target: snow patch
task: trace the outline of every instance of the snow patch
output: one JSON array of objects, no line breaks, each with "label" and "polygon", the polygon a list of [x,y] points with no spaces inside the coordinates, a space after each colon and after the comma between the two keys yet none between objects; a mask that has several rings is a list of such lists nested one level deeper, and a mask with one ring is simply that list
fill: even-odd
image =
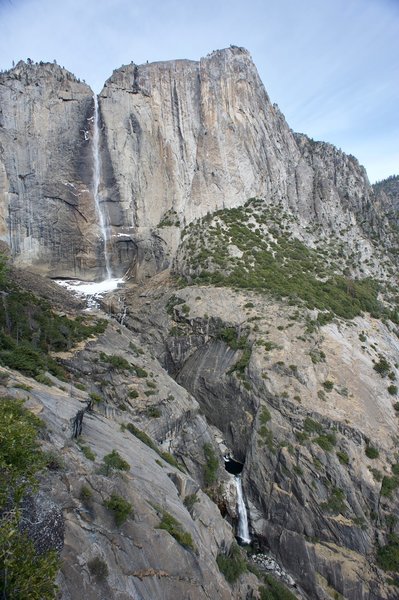
[{"label": "snow patch", "polygon": [[94,309],[99,307],[99,302],[104,295],[116,289],[122,285],[124,281],[122,278],[115,279],[109,279],[99,282],[88,282],[80,280],[53,280],[59,285],[74,293],[78,297],[87,299],[87,309]]}]

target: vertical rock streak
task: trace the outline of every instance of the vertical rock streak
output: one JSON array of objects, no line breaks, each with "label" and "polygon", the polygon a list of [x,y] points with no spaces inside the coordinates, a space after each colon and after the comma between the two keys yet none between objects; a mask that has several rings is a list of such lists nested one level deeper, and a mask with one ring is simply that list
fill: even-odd
[{"label": "vertical rock streak", "polygon": [[238,524],[238,536],[242,541],[244,543],[250,543],[251,541],[249,533],[248,521],[246,508],[243,495],[241,476],[238,475],[234,477],[236,487],[237,497]]},{"label": "vertical rock streak", "polygon": [[99,192],[101,173],[101,162],[99,136],[99,116],[98,99],[96,93],[93,96],[94,105],[93,126],[92,146],[93,162],[93,192],[98,219],[104,244],[104,257],[107,276],[108,281],[112,276],[112,272],[110,262],[109,249],[108,251],[109,234],[106,216],[100,201]]}]

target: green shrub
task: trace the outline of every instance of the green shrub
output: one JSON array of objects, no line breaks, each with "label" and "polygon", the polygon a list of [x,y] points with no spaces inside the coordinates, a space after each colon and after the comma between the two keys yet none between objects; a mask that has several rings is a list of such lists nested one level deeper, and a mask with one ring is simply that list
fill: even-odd
[{"label": "green shrub", "polygon": [[367,447],[366,445],[365,452],[366,456],[371,459],[375,459],[379,457],[379,450],[374,447],[368,445]]},{"label": "green shrub", "polygon": [[309,436],[307,433],[303,432],[295,432],[295,436],[297,440],[300,444],[304,444],[305,442],[309,440]]},{"label": "green shrub", "polygon": [[216,482],[217,478],[217,473],[219,465],[218,458],[210,443],[206,443],[203,447],[204,456],[205,456],[206,463],[204,467],[204,482],[207,487],[212,485]]},{"label": "green shrub", "polygon": [[112,452],[104,456],[103,461],[103,465],[100,470],[102,474],[109,475],[113,471],[129,471],[130,467],[129,463],[123,459],[120,455],[116,450],[112,450]]},{"label": "green shrub", "polygon": [[306,417],[304,423],[304,430],[309,433],[321,433],[323,429],[323,426],[318,422],[314,420],[309,417]]},{"label": "green shrub", "polygon": [[147,408],[146,411],[147,416],[153,418],[157,418],[161,417],[162,413],[160,409],[158,407],[154,406],[151,406]]},{"label": "green shrub", "polygon": [[233,543],[228,554],[219,554],[216,559],[220,571],[231,585],[240,577],[240,575],[247,571],[247,562],[237,543]]},{"label": "green shrub", "polygon": [[134,364],[134,369],[138,378],[146,378],[148,375],[147,371],[139,366],[135,365]]},{"label": "green shrub", "polygon": [[143,431],[137,428],[134,424],[130,423],[126,424],[126,429],[132,434],[152,449],[158,453],[159,453],[159,449],[150,437],[150,436]]},{"label": "green shrub", "polygon": [[191,494],[185,497],[183,502],[187,509],[190,511],[192,510],[195,504],[195,503],[199,501],[199,499],[196,493],[192,494]]},{"label": "green shrub", "polygon": [[139,429],[131,423],[124,425],[128,431],[133,435],[139,439],[153,450],[167,462],[171,465],[179,469],[179,470],[183,470],[181,466],[173,455],[168,452],[164,451],[160,451],[159,449],[152,439],[143,431]]},{"label": "green shrub", "polygon": [[393,493],[399,486],[399,477],[395,476],[389,477],[388,476],[384,476],[382,480],[381,491],[381,495],[386,497],[391,498]]},{"label": "green shrub", "polygon": [[340,513],[344,514],[346,510],[345,497],[344,491],[338,488],[333,488],[331,492],[330,496],[327,502],[321,503],[321,508],[329,512],[336,514]]},{"label": "green shrub", "polygon": [[185,531],[180,524],[172,515],[165,511],[163,512],[161,521],[158,527],[161,529],[165,530],[176,539],[177,542],[184,547],[189,548],[187,549],[195,550],[194,542],[190,533]]},{"label": "green shrub", "polygon": [[269,411],[266,407],[263,407],[261,411],[259,420],[262,425],[264,425],[269,421],[271,420],[271,415]]},{"label": "green shrub", "polygon": [[239,333],[235,327],[227,327],[220,329],[217,333],[216,337],[221,340],[225,342],[228,346],[235,350],[244,349],[247,347],[247,337],[249,336],[244,335],[240,336]]},{"label": "green shrub", "polygon": [[379,362],[375,363],[373,367],[375,371],[381,375],[383,377],[385,377],[391,369],[391,367],[389,363],[384,356],[380,354],[379,357]]},{"label": "green shrub", "polygon": [[341,464],[349,465],[349,458],[348,454],[340,450],[336,452],[338,458]]},{"label": "green shrub", "polygon": [[104,581],[108,577],[109,573],[108,567],[106,562],[99,556],[95,556],[95,557],[88,561],[87,565],[91,574],[99,581]]},{"label": "green shrub", "polygon": [[139,392],[137,390],[133,389],[131,390],[129,390],[128,395],[130,398],[134,399],[138,397],[139,397]]},{"label": "green shrub", "polygon": [[131,504],[122,497],[117,494],[113,493],[108,500],[104,502],[104,506],[110,510],[113,513],[115,522],[118,527],[122,525],[133,512],[133,508]]},{"label": "green shrub", "polygon": [[398,394],[398,387],[395,385],[390,385],[387,389],[388,393],[393,396]]},{"label": "green shrub", "polygon": [[323,386],[326,391],[332,391],[334,387],[334,383],[331,381],[329,380],[327,380],[323,382]]},{"label": "green shrub", "polygon": [[170,453],[166,451],[159,452],[158,450],[158,454],[169,464],[182,471],[183,471],[183,469],[174,456]]},{"label": "green shrub", "polygon": [[53,383],[51,379],[44,374],[42,373],[40,373],[35,376],[35,380],[40,383],[41,383],[50,387],[53,386]]},{"label": "green shrub", "polygon": [[172,295],[169,299],[166,305],[166,310],[168,314],[172,316],[174,313],[174,307],[181,304],[184,304],[184,299],[182,299],[174,295]]},{"label": "green shrub", "polygon": [[98,403],[102,402],[103,401],[103,397],[99,394],[95,392],[90,392],[89,395],[89,397],[93,402]]},{"label": "green shrub", "polygon": [[264,576],[265,586],[259,587],[260,600],[295,600],[296,596],[289,591],[282,583],[278,581],[273,577],[268,574]]},{"label": "green shrub", "polygon": [[328,434],[323,434],[319,436],[314,440],[324,451],[328,452],[332,451],[334,446],[336,443],[336,437],[334,433],[326,433]]},{"label": "green shrub", "polygon": [[90,447],[82,444],[79,444],[79,446],[82,452],[87,459],[94,462],[96,458],[96,455]]},{"label": "green shrub", "polygon": [[84,504],[88,504],[92,501],[93,494],[92,490],[87,486],[86,485],[82,485],[80,492],[79,497]]},{"label": "green shrub", "polygon": [[100,354],[100,359],[105,362],[110,364],[114,369],[119,370],[124,370],[131,371],[133,366],[123,357],[118,355],[108,355],[102,351]]},{"label": "green shrub", "polygon": [[388,537],[388,543],[384,546],[380,547],[377,552],[377,563],[383,570],[388,571],[392,571],[396,572],[399,571],[399,538],[396,534],[392,533]]},{"label": "green shrub", "polygon": [[23,390],[28,392],[32,390],[33,388],[32,386],[22,383],[16,383],[14,386],[14,387],[19,389],[23,389]]}]

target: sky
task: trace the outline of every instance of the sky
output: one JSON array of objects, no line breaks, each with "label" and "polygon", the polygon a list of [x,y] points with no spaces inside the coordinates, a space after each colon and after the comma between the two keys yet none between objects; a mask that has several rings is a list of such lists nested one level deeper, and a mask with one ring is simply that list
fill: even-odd
[{"label": "sky", "polygon": [[329,142],[357,157],[366,168],[371,182],[399,173],[399,0],[196,0],[29,0],[0,0],[0,70],[10,69],[13,60],[56,61],[87,82],[97,93],[115,68],[133,61],[137,64],[153,61],[186,58],[196,60],[212,51],[232,44],[245,47],[250,51],[271,100],[279,105],[290,127],[315,139]]}]

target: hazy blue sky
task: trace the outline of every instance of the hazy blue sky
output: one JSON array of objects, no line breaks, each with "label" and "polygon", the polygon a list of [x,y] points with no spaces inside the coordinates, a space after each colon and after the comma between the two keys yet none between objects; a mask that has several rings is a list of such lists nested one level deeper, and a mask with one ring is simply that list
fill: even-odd
[{"label": "hazy blue sky", "polygon": [[55,60],[89,83],[98,93],[114,68],[132,61],[139,63],[178,58],[198,59],[213,50],[233,44],[246,47],[251,53],[272,101],[279,105],[292,129],[332,143],[357,157],[366,166],[371,182],[399,172],[399,0],[197,0],[25,0],[0,0],[0,69],[10,69],[13,60],[30,58],[36,61]]}]

